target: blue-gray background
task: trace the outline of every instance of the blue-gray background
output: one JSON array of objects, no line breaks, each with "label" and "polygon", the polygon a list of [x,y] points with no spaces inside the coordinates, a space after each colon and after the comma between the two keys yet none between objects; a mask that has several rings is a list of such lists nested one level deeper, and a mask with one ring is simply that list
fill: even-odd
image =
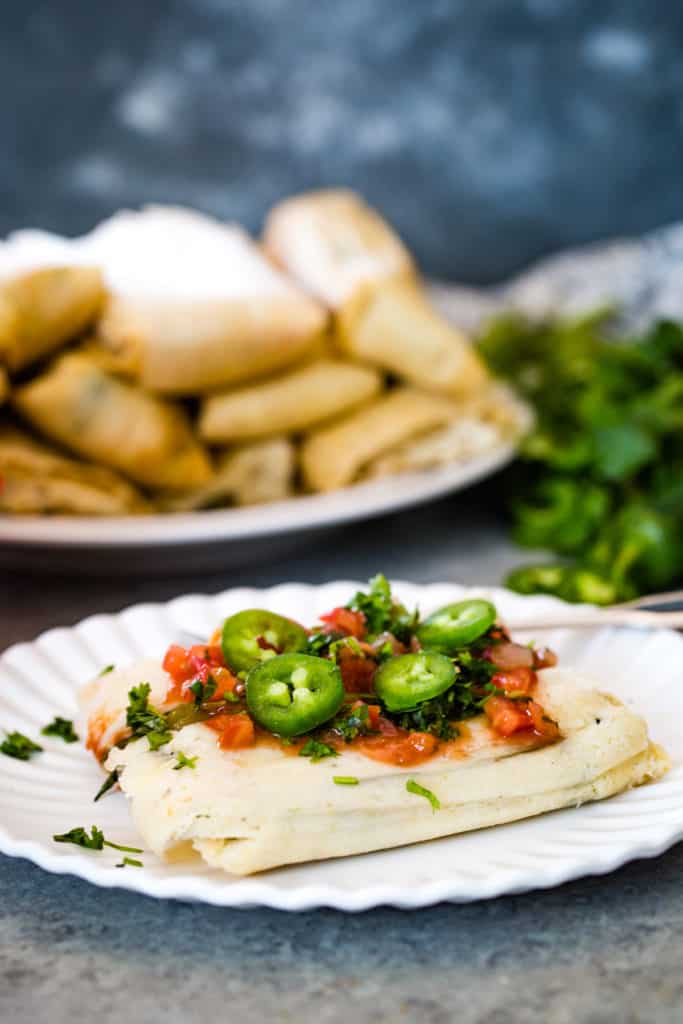
[{"label": "blue-gray background", "polygon": [[0,233],[31,223],[69,233],[82,231],[119,206],[153,200],[187,203],[258,229],[268,204],[293,191],[341,182],[362,190],[399,227],[427,271],[442,277],[482,282],[498,279],[542,253],[589,239],[644,230],[683,215],[680,181],[683,164],[683,5],[673,0],[483,0],[148,0],[23,2],[2,0],[0,15]]}]

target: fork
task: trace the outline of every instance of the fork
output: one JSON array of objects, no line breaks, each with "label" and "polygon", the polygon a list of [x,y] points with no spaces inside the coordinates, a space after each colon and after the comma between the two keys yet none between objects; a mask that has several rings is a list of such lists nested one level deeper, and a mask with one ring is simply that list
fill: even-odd
[{"label": "fork", "polygon": [[538,630],[560,628],[599,628],[605,626],[621,626],[637,628],[666,628],[683,630],[683,591],[673,591],[643,596],[635,600],[604,607],[590,607],[578,606],[574,612],[564,607],[539,619],[521,617],[517,620],[513,615],[506,619],[506,623],[510,628],[522,630]]}]

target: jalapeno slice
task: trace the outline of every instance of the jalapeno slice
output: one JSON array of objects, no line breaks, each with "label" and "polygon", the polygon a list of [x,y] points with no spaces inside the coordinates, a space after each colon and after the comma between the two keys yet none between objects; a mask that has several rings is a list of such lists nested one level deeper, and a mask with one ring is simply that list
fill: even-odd
[{"label": "jalapeno slice", "polygon": [[452,655],[458,648],[471,643],[486,632],[496,620],[496,609],[490,602],[480,599],[473,599],[447,605],[433,613],[418,626],[416,633],[422,647]]},{"label": "jalapeno slice", "polygon": [[258,724],[270,731],[285,737],[298,736],[324,723],[334,716],[344,701],[345,693],[339,669],[331,662],[314,656],[293,653],[275,656],[254,667],[249,673],[246,683],[246,698],[249,711]]},{"label": "jalapeno slice", "polygon": [[225,620],[222,628],[221,643],[223,654],[229,667],[235,671],[247,670],[280,654],[304,650],[307,645],[307,634],[303,627],[294,621],[269,611],[258,609],[253,609],[236,613]]},{"label": "jalapeno slice", "polygon": [[396,656],[383,663],[376,672],[373,682],[375,691],[389,711],[407,711],[413,709],[420,703],[435,697],[448,690],[456,678],[456,670],[451,660],[444,655],[433,651],[422,651],[417,653]]}]

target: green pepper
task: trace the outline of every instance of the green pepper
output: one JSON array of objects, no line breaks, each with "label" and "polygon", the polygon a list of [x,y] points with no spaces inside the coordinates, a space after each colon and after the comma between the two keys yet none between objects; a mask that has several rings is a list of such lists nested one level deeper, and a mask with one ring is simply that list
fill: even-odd
[{"label": "green pepper", "polygon": [[389,659],[380,666],[374,677],[374,689],[389,711],[407,711],[413,709],[422,702],[438,696],[451,687],[455,680],[456,670],[451,660],[444,655],[433,651],[421,651],[421,652],[397,656]]},{"label": "green pepper", "polygon": [[283,653],[303,651],[307,644],[307,633],[298,623],[272,612],[259,609],[252,609],[237,613],[224,620],[221,641],[223,654],[229,667],[237,672],[250,669],[256,665]]},{"label": "green pepper", "polygon": [[490,602],[480,599],[473,599],[448,605],[436,611],[422,622],[415,632],[423,647],[449,654],[455,653],[457,649],[472,642],[486,632],[496,620],[496,609]]},{"label": "green pepper", "polygon": [[340,671],[332,662],[315,656],[293,653],[274,656],[251,669],[246,682],[246,698],[249,711],[258,724],[272,732],[285,737],[301,735],[323,724],[335,715],[344,701],[345,693]]}]

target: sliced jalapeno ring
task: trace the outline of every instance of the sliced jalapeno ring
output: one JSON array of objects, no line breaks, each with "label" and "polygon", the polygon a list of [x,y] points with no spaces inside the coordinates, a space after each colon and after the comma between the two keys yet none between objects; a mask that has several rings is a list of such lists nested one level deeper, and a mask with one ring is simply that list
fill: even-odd
[{"label": "sliced jalapeno ring", "polygon": [[458,648],[471,643],[485,633],[492,626],[496,619],[496,609],[490,602],[482,599],[473,599],[450,604],[438,610],[424,620],[417,628],[416,634],[423,647],[452,655]]},{"label": "sliced jalapeno ring", "polygon": [[272,732],[285,737],[298,736],[320,726],[335,715],[344,701],[345,693],[340,671],[332,662],[310,655],[292,653],[274,656],[251,669],[246,682],[246,698],[249,711],[258,724]]},{"label": "sliced jalapeno ring", "polygon": [[279,654],[304,650],[307,645],[307,634],[303,627],[294,621],[269,611],[258,609],[253,609],[236,613],[225,620],[222,627],[221,644],[224,657],[229,667],[235,672],[246,670]]},{"label": "sliced jalapeno ring", "polygon": [[380,666],[374,677],[374,689],[389,711],[406,711],[414,708],[420,703],[435,697],[448,690],[456,678],[456,670],[451,660],[444,655],[433,651],[421,651],[421,652],[397,656],[389,659]]}]

